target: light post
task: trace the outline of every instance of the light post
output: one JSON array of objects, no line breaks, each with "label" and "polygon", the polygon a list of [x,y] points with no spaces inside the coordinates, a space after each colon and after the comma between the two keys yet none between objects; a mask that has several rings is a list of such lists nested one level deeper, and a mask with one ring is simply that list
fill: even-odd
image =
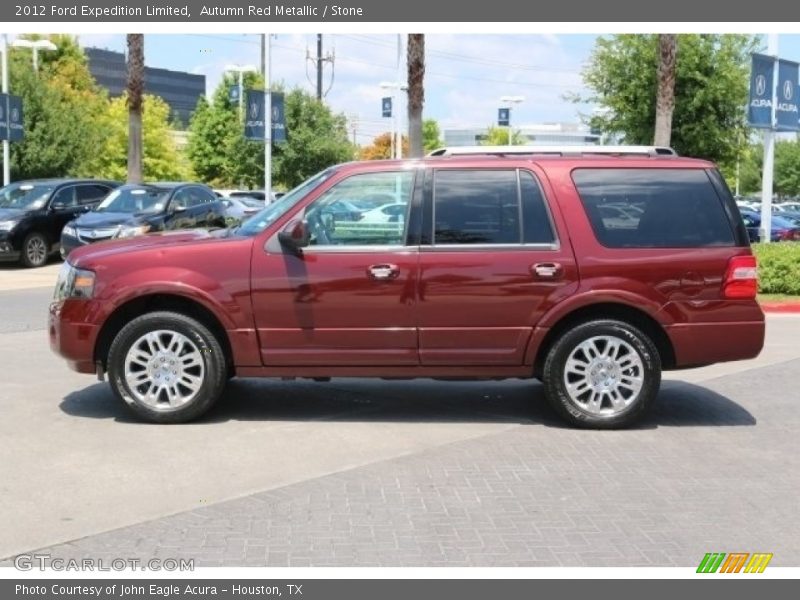
[{"label": "light post", "polygon": [[392,158],[397,159],[402,158],[402,111],[400,105],[400,91],[407,91],[407,86],[397,82],[389,82],[385,81],[380,83],[380,88],[391,90],[392,104],[392,130],[391,134],[392,146]]},{"label": "light post", "polygon": [[33,64],[33,68],[34,72],[38,73],[38,54],[39,50],[44,50],[53,51],[57,50],[57,45],[46,39],[32,40],[17,38],[10,44],[14,47],[25,48],[32,48]]},{"label": "light post", "polygon": [[509,113],[508,126],[508,145],[513,145],[513,131],[511,118],[512,112],[512,105],[520,104],[525,100],[524,96],[517,95],[515,96],[503,96],[499,99],[503,108],[508,108]]},{"label": "light post", "polygon": [[238,103],[239,119],[241,120],[243,113],[243,81],[244,73],[249,72],[257,72],[258,70],[254,65],[226,65],[225,71],[230,72],[238,73]]},{"label": "light post", "polygon": [[[3,33],[2,40],[2,45],[0,48],[0,52],[2,52],[2,94],[8,94],[8,35]],[[7,139],[2,141],[3,167],[3,186],[10,184],[10,147],[9,140]]]}]

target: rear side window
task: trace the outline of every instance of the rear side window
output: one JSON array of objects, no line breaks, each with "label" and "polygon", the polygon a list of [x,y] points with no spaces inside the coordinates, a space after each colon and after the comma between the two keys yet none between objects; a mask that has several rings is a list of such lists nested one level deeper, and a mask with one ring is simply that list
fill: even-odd
[{"label": "rear side window", "polygon": [[434,182],[434,243],[438,245],[469,244],[551,244],[555,239],[541,189],[531,173],[514,169],[502,170],[456,170],[436,170]]},{"label": "rear side window", "polygon": [[701,169],[576,169],[572,176],[598,241],[604,246],[614,248],[678,248],[735,245],[734,233],[720,198],[706,172]]}]

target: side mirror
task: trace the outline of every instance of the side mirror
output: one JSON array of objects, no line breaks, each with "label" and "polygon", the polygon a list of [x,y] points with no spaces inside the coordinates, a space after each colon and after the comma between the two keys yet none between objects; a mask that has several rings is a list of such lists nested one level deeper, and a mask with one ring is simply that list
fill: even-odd
[{"label": "side mirror", "polygon": [[293,220],[286,225],[283,230],[278,233],[278,239],[282,246],[300,256],[303,247],[307,247],[310,243],[310,232],[306,222],[301,220]]},{"label": "side mirror", "polygon": [[60,202],[53,202],[50,206],[51,210],[56,212],[65,210],[69,207],[63,202],[58,201]]},{"label": "side mirror", "polygon": [[184,212],[188,209],[184,206],[180,205],[173,205],[171,208],[171,212],[175,213],[179,213]]}]

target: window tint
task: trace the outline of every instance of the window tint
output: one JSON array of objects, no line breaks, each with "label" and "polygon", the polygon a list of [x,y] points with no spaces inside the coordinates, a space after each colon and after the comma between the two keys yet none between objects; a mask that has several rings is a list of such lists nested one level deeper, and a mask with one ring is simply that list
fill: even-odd
[{"label": "window tint", "polygon": [[605,246],[619,248],[648,247],[693,247],[734,245],[734,235],[721,201],[705,171],[698,169],[579,169],[573,172],[573,178],[598,241]]},{"label": "window tint", "polygon": [[[405,240],[406,223],[414,176],[413,171],[395,172],[367,173],[349,177],[334,185],[308,207],[304,213],[312,235],[311,246],[403,245]],[[385,215],[382,211],[370,209],[378,202],[378,206],[389,203],[401,206],[395,215]]]},{"label": "window tint", "polygon": [[83,185],[77,186],[77,202],[82,205],[89,204],[100,201],[109,193],[110,189],[104,186],[93,184],[89,185]]},{"label": "window tint", "polygon": [[526,171],[520,171],[520,188],[522,199],[523,225],[523,239],[526,244],[553,244],[555,239],[550,219],[540,186],[531,173]]},{"label": "window tint", "polygon": [[519,207],[516,170],[437,170],[434,176],[434,244],[520,244]]},{"label": "window tint", "polygon": [[216,196],[208,190],[198,187],[190,188],[190,206],[198,206],[216,201]]},{"label": "window tint", "polygon": [[52,202],[53,205],[57,205],[68,208],[77,206],[77,201],[75,196],[76,186],[70,185],[59,190],[54,196]]}]

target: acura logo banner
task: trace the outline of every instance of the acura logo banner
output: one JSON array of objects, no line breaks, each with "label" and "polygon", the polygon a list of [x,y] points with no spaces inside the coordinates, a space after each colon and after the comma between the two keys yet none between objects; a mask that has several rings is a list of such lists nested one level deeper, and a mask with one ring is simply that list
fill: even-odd
[{"label": "acura logo banner", "polygon": [[19,141],[24,140],[24,129],[22,99],[21,97],[7,94],[0,94],[0,140]]},{"label": "acura logo banner", "polygon": [[773,81],[774,58],[759,54],[753,54],[750,84],[750,94],[748,106],[748,122],[752,127],[772,129],[772,121]]},{"label": "acura logo banner", "polygon": [[[265,136],[265,92],[258,90],[248,90],[246,96],[245,138],[264,142]],[[273,92],[271,100],[271,136],[273,142],[282,142],[286,140],[286,131],[283,94]]]},{"label": "acura logo banner", "polygon": [[777,101],[775,106],[776,118],[776,130],[781,131],[800,131],[800,113],[798,109],[798,78],[800,71],[798,63],[781,59],[778,63],[778,88]]}]

